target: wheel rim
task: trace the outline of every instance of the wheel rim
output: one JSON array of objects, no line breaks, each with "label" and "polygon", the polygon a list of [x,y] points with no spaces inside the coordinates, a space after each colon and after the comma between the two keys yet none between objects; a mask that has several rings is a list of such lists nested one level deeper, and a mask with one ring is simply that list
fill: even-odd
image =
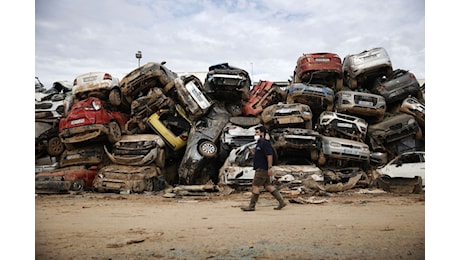
[{"label": "wheel rim", "polygon": [[48,151],[50,154],[51,155],[57,155],[61,154],[64,150],[64,145],[58,137],[54,137],[50,139],[48,145]]},{"label": "wheel rim", "polygon": [[216,148],[215,145],[209,142],[206,142],[201,145],[201,150],[205,153],[209,155],[211,155],[215,153],[216,152]]},{"label": "wheel rim", "polygon": [[116,141],[120,140],[121,136],[121,131],[117,123],[115,122],[111,122],[110,125],[110,132],[112,137],[112,141],[116,142]]}]

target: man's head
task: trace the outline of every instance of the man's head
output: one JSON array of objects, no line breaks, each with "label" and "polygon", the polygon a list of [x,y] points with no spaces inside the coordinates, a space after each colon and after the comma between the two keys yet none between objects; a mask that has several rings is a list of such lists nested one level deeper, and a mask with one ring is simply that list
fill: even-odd
[{"label": "man's head", "polygon": [[255,136],[260,136],[261,139],[264,139],[265,137],[265,135],[267,131],[265,127],[263,126],[259,126],[255,128]]}]

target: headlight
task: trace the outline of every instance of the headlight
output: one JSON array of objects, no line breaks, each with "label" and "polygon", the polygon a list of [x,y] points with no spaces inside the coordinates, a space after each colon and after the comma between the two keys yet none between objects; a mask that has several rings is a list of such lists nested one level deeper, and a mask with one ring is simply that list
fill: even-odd
[{"label": "headlight", "polygon": [[412,118],[408,120],[408,124],[414,124],[415,122],[416,121]]},{"label": "headlight", "polygon": [[100,102],[95,100],[92,102],[92,105],[94,109],[95,110],[97,111],[101,109],[101,107],[102,107]]}]

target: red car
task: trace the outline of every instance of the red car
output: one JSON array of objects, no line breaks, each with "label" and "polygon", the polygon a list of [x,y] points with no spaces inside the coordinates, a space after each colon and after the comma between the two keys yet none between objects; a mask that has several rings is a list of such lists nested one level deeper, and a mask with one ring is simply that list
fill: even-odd
[{"label": "red car", "polygon": [[88,168],[84,166],[70,166],[50,171],[39,173],[35,175],[35,193],[67,193],[71,191],[75,191],[78,192],[87,190],[91,190],[93,187],[93,182],[99,170],[98,166],[92,166]]},{"label": "red car", "polygon": [[94,97],[90,97],[78,102],[73,105],[65,118],[61,118],[59,125],[59,136],[68,150],[74,149],[74,145],[85,141],[106,138],[110,143],[114,143],[120,140],[123,133],[125,133],[124,127],[130,116],[126,114],[113,110],[110,105],[98,98]]},{"label": "red car", "polygon": [[298,58],[294,73],[294,83],[302,83],[322,84],[336,91],[340,91],[343,85],[343,74],[342,63],[341,59],[337,54],[324,52],[325,53],[314,53],[304,54]]},{"label": "red car", "polygon": [[268,81],[259,81],[250,91],[249,99],[246,104],[242,108],[242,112],[244,116],[256,116],[260,114],[263,110],[265,108],[271,105],[276,104],[279,102],[284,102],[286,95],[284,90],[274,82]]}]

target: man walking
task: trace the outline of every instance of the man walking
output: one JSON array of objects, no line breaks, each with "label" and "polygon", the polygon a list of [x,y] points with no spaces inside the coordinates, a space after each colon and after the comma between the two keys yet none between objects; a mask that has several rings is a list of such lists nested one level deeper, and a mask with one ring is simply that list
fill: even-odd
[{"label": "man walking", "polygon": [[254,161],[253,168],[255,172],[254,178],[252,182],[252,194],[249,206],[240,208],[244,211],[255,211],[255,206],[258,200],[260,193],[260,186],[262,186],[269,192],[279,201],[279,205],[273,209],[280,210],[287,205],[279,191],[270,183],[270,178],[273,174],[272,168],[273,162],[273,149],[270,142],[264,138],[267,132],[265,126],[260,126],[256,128],[254,137],[257,142],[254,153]]}]

